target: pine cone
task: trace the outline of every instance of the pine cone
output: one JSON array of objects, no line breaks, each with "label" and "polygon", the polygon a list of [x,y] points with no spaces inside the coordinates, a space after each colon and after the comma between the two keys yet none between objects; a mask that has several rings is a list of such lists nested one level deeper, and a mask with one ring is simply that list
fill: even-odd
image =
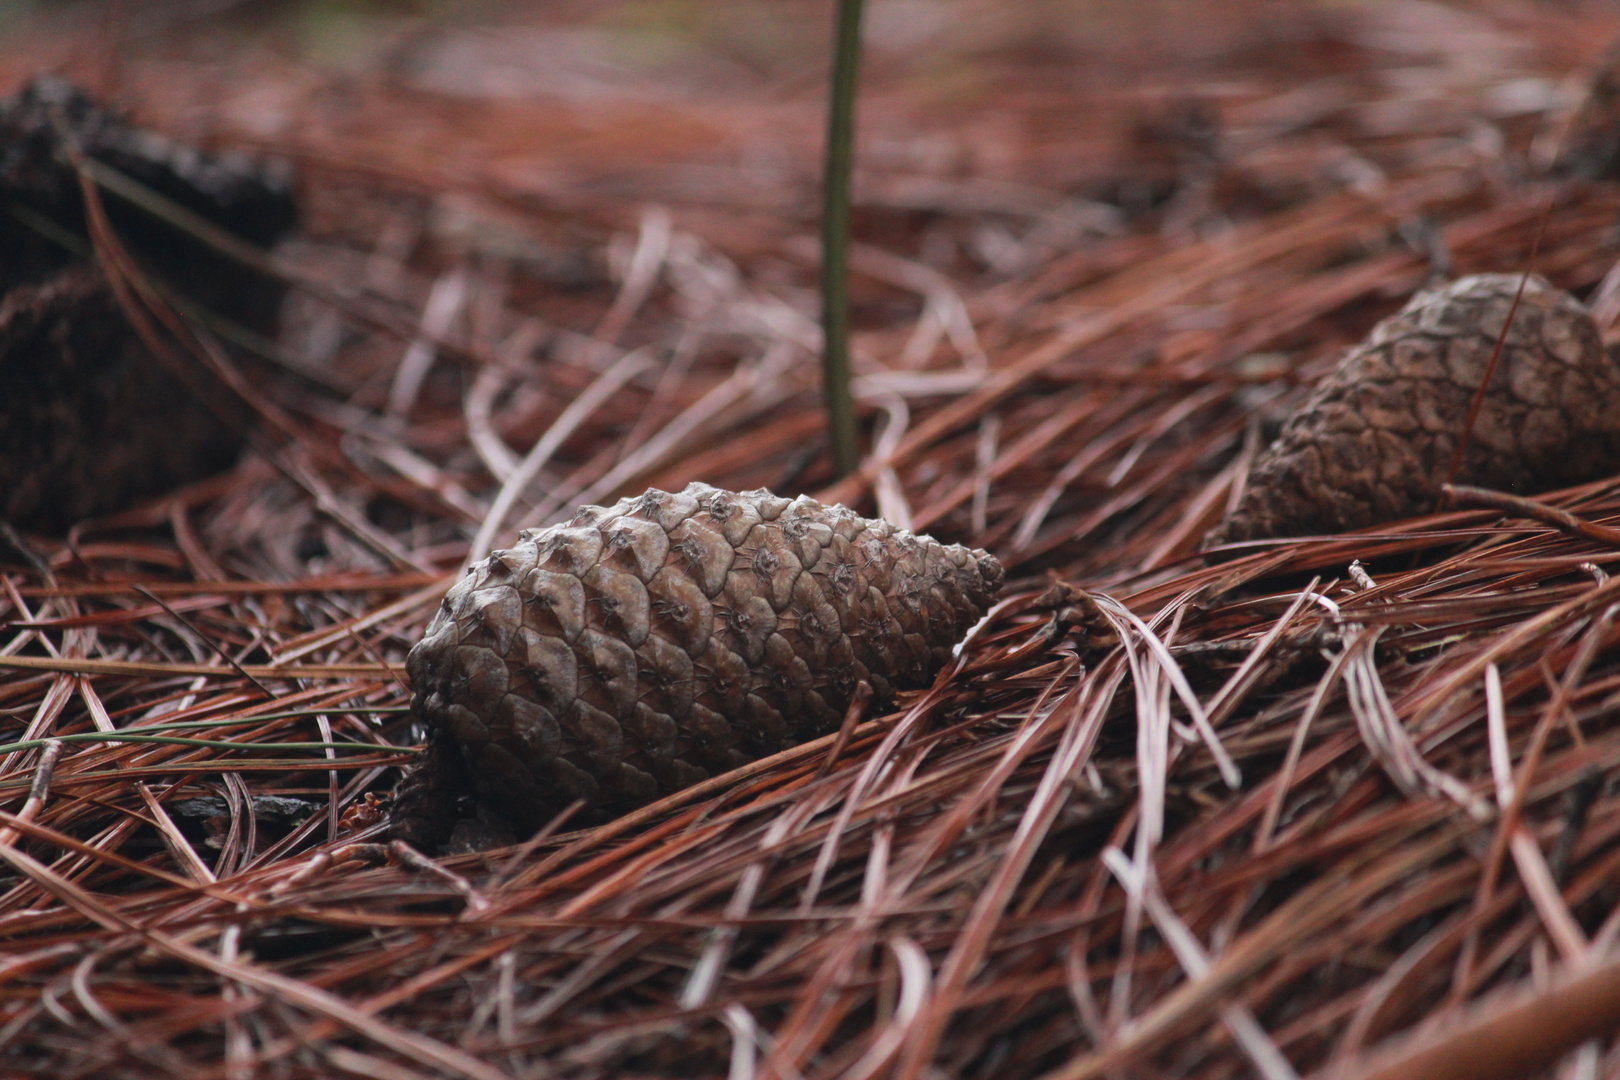
[{"label": "pine cone", "polygon": [[[1484,274],[1416,295],[1402,311],[1378,324],[1286,423],[1278,439],[1258,457],[1237,508],[1204,545],[1273,537],[1339,532],[1434,511],[1467,416],[1522,278],[1516,274]],[[1620,470],[1620,369],[1606,351],[1587,309],[1567,293],[1532,275],[1523,294],[1456,478],[1458,482],[1518,493],[1537,492],[1584,481]]]},{"label": "pine cone", "polygon": [[625,810],[836,728],[858,682],[866,680],[880,701],[897,689],[924,686],[950,657],[952,646],[987,610],[1004,577],[999,563],[986,552],[948,546],[804,497],[790,501],[761,490],[736,494],[694,483],[677,495],[654,490],[610,508],[584,507],[568,525],[524,533],[517,547],[493,554],[454,586],[408,660],[416,712],[437,740],[446,736],[459,747],[477,791],[521,827],[534,828],[576,797],[603,811]]},{"label": "pine cone", "polygon": [[[143,498],[226,469],[239,455],[248,416],[223,389],[208,406],[172,371],[153,357],[127,320],[100,266],[84,262],[39,228],[42,220],[59,232],[82,236],[87,230],[79,175],[62,154],[68,144],[245,240],[268,246],[296,226],[297,212],[289,177],[236,156],[203,154],[131,125],[62,80],[46,76],[27,84],[15,97],[0,99],[0,518],[24,528],[58,532],[85,518],[115,512]],[[105,208],[112,228],[137,257],[191,300],[274,338],[284,291],[282,285],[219,255],[191,234],[121,199],[106,197]]]}]

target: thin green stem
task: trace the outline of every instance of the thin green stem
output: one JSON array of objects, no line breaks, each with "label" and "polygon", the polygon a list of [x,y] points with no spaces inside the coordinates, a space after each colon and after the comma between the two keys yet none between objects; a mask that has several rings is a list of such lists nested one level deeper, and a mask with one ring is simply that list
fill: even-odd
[{"label": "thin green stem", "polygon": [[856,469],[859,459],[850,368],[849,337],[848,252],[850,226],[850,195],[854,150],[854,112],[860,56],[863,0],[838,0],[835,54],[830,100],[824,186],[822,281],[823,309],[823,369],[825,401],[836,476],[843,477]]}]

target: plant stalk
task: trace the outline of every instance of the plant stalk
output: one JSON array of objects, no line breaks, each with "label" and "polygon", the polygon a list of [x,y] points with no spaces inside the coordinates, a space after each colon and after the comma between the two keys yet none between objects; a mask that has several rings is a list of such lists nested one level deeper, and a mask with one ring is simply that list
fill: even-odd
[{"label": "plant stalk", "polygon": [[861,45],[861,28],[864,0],[839,0],[838,4],[824,180],[822,279],[823,375],[825,401],[835,474],[840,479],[855,470],[859,460],[850,367],[849,331],[848,254],[850,224],[851,180],[854,152],[854,114]]}]

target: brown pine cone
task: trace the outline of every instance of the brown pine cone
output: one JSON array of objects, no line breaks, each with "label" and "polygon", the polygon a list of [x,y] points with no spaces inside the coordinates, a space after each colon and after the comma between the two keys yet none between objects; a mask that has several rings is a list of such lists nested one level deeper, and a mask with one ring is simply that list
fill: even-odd
[{"label": "brown pine cone", "polygon": [[[1416,295],[1402,311],[1378,324],[1286,423],[1278,439],[1258,457],[1236,510],[1206,538],[1205,546],[1254,539],[1345,531],[1434,511],[1472,401],[1521,281],[1519,274],[1483,274]],[[1620,470],[1620,368],[1607,353],[1588,310],[1567,293],[1532,275],[1523,294],[1455,480],[1507,492],[1530,493],[1574,484]]]},{"label": "brown pine cone", "polygon": [[761,490],[734,494],[694,482],[677,495],[655,490],[608,508],[585,507],[565,526],[524,533],[517,547],[493,554],[455,585],[408,660],[416,712],[441,747],[447,736],[459,749],[477,793],[522,828],[532,829],[576,797],[606,812],[630,808],[836,728],[858,682],[866,680],[881,701],[898,689],[924,686],[950,658],[953,644],[986,612],[1004,577],[999,563],[985,552],[949,546],[805,497],[790,501]]}]

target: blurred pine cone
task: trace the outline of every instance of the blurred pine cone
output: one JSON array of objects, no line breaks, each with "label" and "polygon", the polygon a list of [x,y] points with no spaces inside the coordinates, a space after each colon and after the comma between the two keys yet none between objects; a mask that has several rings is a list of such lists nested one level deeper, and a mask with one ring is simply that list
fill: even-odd
[{"label": "blurred pine cone", "polygon": [[[986,612],[1004,577],[999,563],[985,552],[940,543],[805,497],[790,501],[761,490],[736,494],[695,483],[676,495],[655,490],[608,508],[585,507],[565,526],[524,533],[517,547],[493,554],[455,585],[408,660],[417,715],[428,725],[438,759],[454,744],[476,793],[520,827],[533,829],[576,797],[606,812],[631,808],[836,728],[859,681],[868,681],[881,702],[901,688],[925,686],[951,656],[952,646]],[[408,829],[402,835],[432,845],[434,840]]]},{"label": "blurred pine cone", "polygon": [[[85,266],[66,270],[38,286],[19,286],[0,294],[0,520],[54,531],[227,467],[237,458],[241,429],[232,430],[165,367],[153,360],[131,329],[100,268]],[[241,414],[228,399],[219,408]]]},{"label": "blurred pine cone", "polygon": [[[1522,279],[1519,274],[1483,274],[1416,295],[1402,311],[1378,324],[1287,422],[1278,438],[1256,461],[1235,512],[1206,538],[1205,545],[1356,529],[1433,511],[1470,409]],[[1517,494],[1548,490],[1620,471],[1620,368],[1603,347],[1596,324],[1582,304],[1538,276],[1529,277],[1455,480]]]},{"label": "blurred pine cone", "polygon": [[[270,245],[296,226],[297,211],[289,173],[236,154],[203,154],[133,125],[60,79],[40,77],[0,103],[0,519],[21,527],[55,532],[228,467],[238,457],[249,416],[235,396],[222,388],[207,402],[200,396],[216,386],[211,377],[188,379],[153,356],[128,322],[101,267],[83,256],[89,245],[79,174],[63,155],[68,145],[255,245]],[[108,197],[104,205],[112,228],[141,263],[185,297],[261,334],[275,335],[283,285],[220,255],[189,233],[122,199]]]}]

